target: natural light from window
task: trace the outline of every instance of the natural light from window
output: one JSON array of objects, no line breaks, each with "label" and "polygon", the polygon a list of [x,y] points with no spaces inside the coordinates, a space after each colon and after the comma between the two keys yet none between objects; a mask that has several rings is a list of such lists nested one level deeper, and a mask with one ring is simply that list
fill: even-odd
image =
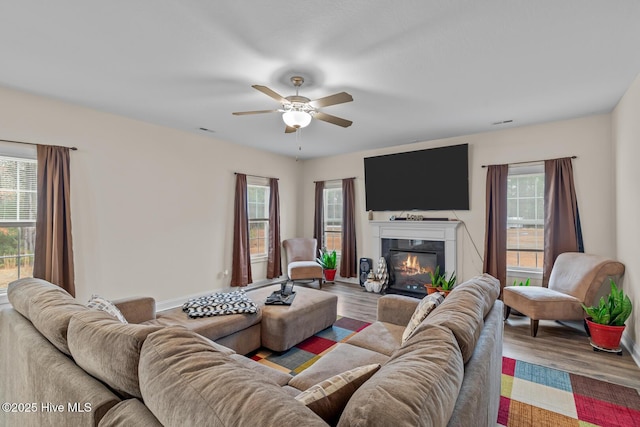
[{"label": "natural light from window", "polygon": [[249,237],[250,253],[252,258],[259,258],[268,256],[268,228],[269,206],[269,196],[270,192],[269,186],[265,185],[257,185],[249,184],[247,188],[247,202],[249,222]]},{"label": "natural light from window", "polygon": [[341,252],[342,236],[343,199],[342,194],[341,181],[326,182],[323,195],[324,205],[324,222],[323,227],[324,231],[323,242],[323,247],[330,251],[335,250],[338,254]]},{"label": "natural light from window", "polygon": [[37,165],[35,160],[22,159],[0,156],[0,293],[4,293],[9,283],[23,277],[32,277],[35,240],[35,228],[37,196]]},{"label": "natural light from window", "polygon": [[512,271],[542,271],[543,264],[544,242],[544,164],[515,167],[510,167],[507,183],[507,208],[508,212],[507,227],[507,268]]}]

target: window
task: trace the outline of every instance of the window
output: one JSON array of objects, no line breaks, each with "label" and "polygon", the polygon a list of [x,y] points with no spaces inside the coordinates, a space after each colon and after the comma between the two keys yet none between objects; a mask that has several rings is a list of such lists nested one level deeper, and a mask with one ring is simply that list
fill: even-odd
[{"label": "window", "polygon": [[268,231],[269,201],[270,189],[268,185],[263,182],[259,179],[248,181],[247,196],[247,200],[249,223],[249,237],[250,253],[252,259],[266,257],[268,254]]},{"label": "window", "polygon": [[323,238],[322,247],[326,248],[329,252],[335,250],[338,254],[341,252],[342,234],[342,222],[343,210],[342,185],[341,181],[326,181],[323,193],[324,211]]},{"label": "window", "polygon": [[5,293],[9,283],[23,277],[32,277],[35,240],[35,229],[37,194],[37,165],[35,160],[14,158],[0,155],[0,293]]},{"label": "window", "polygon": [[507,183],[507,208],[508,212],[507,227],[507,269],[511,271],[542,272],[544,245],[543,241],[544,233],[544,164],[535,165],[519,166],[510,167]]}]

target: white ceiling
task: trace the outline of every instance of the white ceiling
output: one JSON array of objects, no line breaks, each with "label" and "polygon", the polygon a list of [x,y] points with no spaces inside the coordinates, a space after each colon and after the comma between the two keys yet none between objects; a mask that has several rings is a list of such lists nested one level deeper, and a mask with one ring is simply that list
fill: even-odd
[{"label": "white ceiling", "polygon": [[[316,157],[563,119],[611,111],[640,70],[640,0],[410,0],[382,1],[360,0],[289,1],[119,0],[104,1],[72,0],[7,0],[0,2],[0,84],[129,117],[279,153],[304,158]],[[299,94],[314,99],[345,90],[353,96],[354,102],[323,108],[325,112],[354,121],[348,129],[315,120],[299,134],[286,134],[279,114],[232,116],[233,111],[273,109],[279,104],[250,86],[256,84],[265,85],[286,97],[295,92],[288,79],[297,73],[307,79]],[[492,122],[513,120],[512,124],[493,126]],[[212,129],[214,133],[202,132],[201,127]]]}]

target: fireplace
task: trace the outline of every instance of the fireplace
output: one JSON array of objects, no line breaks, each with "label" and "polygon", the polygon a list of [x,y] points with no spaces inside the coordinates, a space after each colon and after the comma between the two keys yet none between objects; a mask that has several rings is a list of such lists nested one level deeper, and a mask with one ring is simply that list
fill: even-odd
[{"label": "fireplace", "polygon": [[[430,283],[430,277],[428,271],[439,266],[441,273],[445,272],[449,275],[457,270],[456,254],[457,229],[460,221],[404,221],[370,221],[373,237],[373,260],[384,257],[387,262],[390,278],[386,293],[396,293],[421,298],[426,294],[425,283]],[[421,264],[418,268],[416,263]]]},{"label": "fireplace", "polygon": [[387,292],[420,296],[426,294],[424,284],[431,283],[430,274],[439,266],[441,272],[445,270],[445,251],[444,242],[438,241],[411,239],[381,239],[382,253],[386,260],[389,271],[389,284]]},{"label": "fireplace", "polygon": [[392,249],[387,256],[387,263],[389,268],[390,282],[390,289],[411,292],[424,287],[423,283],[430,283],[430,273],[434,272],[437,266],[437,255],[431,252],[409,251],[396,249]]}]

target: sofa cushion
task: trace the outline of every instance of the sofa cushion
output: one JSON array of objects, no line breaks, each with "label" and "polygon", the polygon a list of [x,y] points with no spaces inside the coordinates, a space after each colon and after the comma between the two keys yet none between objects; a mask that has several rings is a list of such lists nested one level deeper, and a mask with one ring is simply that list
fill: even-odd
[{"label": "sofa cushion", "polygon": [[[452,298],[453,292],[447,298],[443,304],[429,316],[425,320],[416,330],[416,333],[425,326],[438,325],[448,328],[452,331],[457,341],[463,356],[465,364],[473,353],[475,346],[483,327],[483,313],[481,305],[478,303],[478,299],[469,293],[461,290],[456,295],[457,298]],[[411,341],[410,338],[407,343]]]},{"label": "sofa cushion", "polygon": [[274,425],[319,426],[326,425],[320,418],[277,385],[264,379],[206,343],[193,332],[180,328],[166,328],[150,335],[143,344],[140,362],[140,387],[145,404],[163,425],[180,425],[193,426],[206,425],[229,426]]},{"label": "sofa cushion", "polygon": [[162,425],[140,400],[136,399],[128,399],[120,402],[110,409],[99,422],[98,427],[124,427],[128,426],[143,427],[162,427]]},{"label": "sofa cushion", "polygon": [[141,397],[138,376],[138,367],[140,356],[140,350],[147,335],[162,328],[155,326],[132,324],[124,324],[105,312],[96,310],[88,310],[74,315],[69,323],[68,338],[69,349],[77,364],[88,373],[104,382],[125,397]]},{"label": "sofa cushion", "polygon": [[296,399],[311,409],[330,425],[336,425],[345,406],[355,391],[370,378],[380,368],[380,364],[372,364],[353,369],[334,376],[320,383],[313,386],[296,396]]},{"label": "sofa cushion", "polygon": [[231,358],[246,368],[250,369],[255,372],[260,376],[264,376],[265,379],[274,383],[282,387],[288,384],[293,377],[290,373],[286,373],[271,367],[257,362],[249,358],[234,353]]},{"label": "sofa cushion", "polygon": [[377,352],[390,357],[394,351],[401,345],[402,339],[402,335],[406,327],[386,322],[377,321],[362,330],[346,341],[348,344]]},{"label": "sofa cushion", "polygon": [[[7,296],[14,309],[27,318],[31,320],[30,310],[32,306],[32,300],[38,302],[43,295],[48,294],[57,295],[60,299],[73,300],[73,297],[60,287],[44,280],[33,278],[23,278],[10,283],[7,290]],[[43,308],[40,305],[39,309]]]},{"label": "sofa cushion", "polygon": [[88,309],[89,308],[103,311],[118,319],[121,323],[126,324],[128,323],[125,317],[115,305],[110,301],[98,295],[93,295],[87,304]]},{"label": "sofa cushion", "polygon": [[31,321],[34,327],[59,350],[67,355],[71,355],[67,342],[67,332],[70,319],[74,313],[88,310],[85,306],[76,302],[74,298],[66,291],[60,287],[44,280],[33,278],[25,278],[12,282],[9,286],[7,291],[9,299],[14,309]]},{"label": "sofa cushion", "polygon": [[345,343],[339,343],[310,367],[293,377],[289,385],[303,391],[318,383],[332,377],[345,371],[369,364],[385,364],[389,357],[377,352]]},{"label": "sofa cushion", "polygon": [[457,341],[463,356],[464,363],[466,363],[472,355],[484,324],[483,319],[490,310],[499,292],[499,282],[488,275],[483,275],[472,279],[456,287],[447,297],[444,302],[430,314],[417,329],[427,324],[444,326],[452,331]]},{"label": "sofa cushion", "polygon": [[461,354],[455,338],[450,330],[441,326],[430,325],[426,328],[423,324],[405,344],[391,358],[379,371],[359,388],[350,399],[339,421],[338,426],[367,427],[372,425],[381,426],[445,426],[451,416],[463,380],[464,368]]},{"label": "sofa cushion", "polygon": [[471,292],[476,292],[483,297],[484,301],[483,312],[483,317],[486,317],[493,306],[494,302],[498,297],[500,293],[500,283],[498,279],[486,273],[484,273],[454,287],[454,289],[465,289],[474,290]]},{"label": "sofa cushion", "polygon": [[444,301],[444,294],[440,292],[437,292],[426,296],[422,299],[416,308],[403,333],[402,338],[402,343],[406,342],[406,341],[425,318],[438,306]]}]

